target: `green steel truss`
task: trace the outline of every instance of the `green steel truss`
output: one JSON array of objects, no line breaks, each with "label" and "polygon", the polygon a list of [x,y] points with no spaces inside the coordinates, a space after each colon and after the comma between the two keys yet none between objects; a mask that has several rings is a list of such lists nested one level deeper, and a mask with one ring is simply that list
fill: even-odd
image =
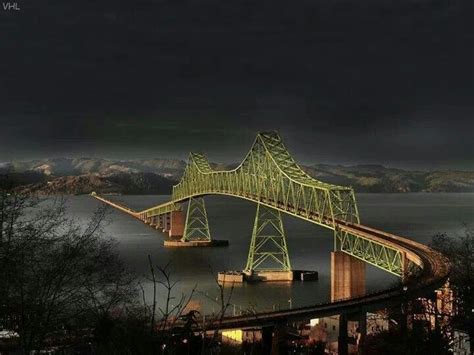
[{"label": "green steel truss", "polygon": [[280,211],[258,204],[252,235],[247,262],[245,269],[246,272],[259,271],[290,271],[291,267],[284,229]]},{"label": "green steel truss", "polygon": [[210,194],[220,194],[231,195],[247,199],[310,221],[329,228],[334,229],[338,220],[350,222],[359,222],[359,218],[354,195],[352,188],[333,185],[321,182],[311,177],[298,166],[285,147],[279,135],[275,132],[258,134],[254,144],[244,160],[237,168],[227,171],[214,171],[205,157],[201,154],[191,153],[182,179],[179,184],[174,186],[172,199],[176,202],[188,199],[189,197]]},{"label": "green steel truss", "polygon": [[335,240],[336,248],[396,275],[403,276],[404,261],[400,250],[367,237],[363,233],[338,231],[338,227],[348,223],[360,223],[354,192],[352,188],[325,183],[312,178],[296,163],[287,150],[277,132],[263,132],[258,134],[250,150],[241,164],[233,170],[214,170],[203,154],[190,153],[188,164],[180,182],[173,187],[172,200],[168,203],[154,207],[138,213],[145,219],[178,209],[181,203],[191,198],[212,194],[221,194],[243,198],[322,226],[335,231]]},{"label": "green steel truss", "polygon": [[335,235],[335,250],[343,251],[344,252],[368,263],[400,277],[404,275],[404,268],[405,256],[403,252],[395,248],[371,239],[367,239],[340,229],[341,228],[336,228],[334,235]]},{"label": "green steel truss", "polygon": [[181,240],[184,242],[189,241],[211,241],[211,237],[205,205],[204,198],[200,197],[193,197],[189,199],[186,218],[184,231],[183,236]]},{"label": "green steel truss", "polygon": [[150,218],[168,213],[182,209],[181,208],[181,206],[173,201],[172,201],[153,207],[143,211],[138,212],[138,218],[139,218],[145,221],[149,219]]}]

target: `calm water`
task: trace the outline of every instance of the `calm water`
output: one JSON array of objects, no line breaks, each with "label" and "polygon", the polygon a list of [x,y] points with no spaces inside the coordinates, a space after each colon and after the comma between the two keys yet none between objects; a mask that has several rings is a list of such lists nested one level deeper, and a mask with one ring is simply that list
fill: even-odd
[{"label": "calm water", "polygon": [[[256,208],[254,204],[235,198],[219,196],[207,196],[206,201],[212,237],[218,239],[229,239],[229,247],[217,248],[164,249],[163,244],[164,234],[119,211],[111,210],[106,222],[105,232],[118,241],[120,254],[125,263],[144,283],[148,301],[152,298],[150,286],[144,278],[148,272],[147,256],[151,255],[155,264],[163,266],[170,262],[173,280],[179,281],[175,289],[175,295],[188,294],[196,284],[197,289],[194,298],[207,313],[219,308],[216,298],[219,292],[214,279],[218,271],[242,269],[245,265]],[[474,225],[474,194],[356,194],[362,223],[422,242],[427,242],[436,233],[445,232],[451,235],[462,232],[462,226],[464,222]],[[318,270],[320,277],[319,281],[303,283],[243,284],[235,287],[231,301],[237,310],[252,307],[259,309],[286,308],[290,306],[290,299],[293,307],[312,304],[329,300],[330,292],[330,252],[333,246],[332,232],[290,216],[283,216],[292,266],[296,269]],[[70,213],[81,220],[86,220],[99,205],[98,201],[88,196],[76,196],[69,199]],[[132,208],[139,210],[168,200],[168,196],[115,196],[115,200],[121,201]],[[368,290],[374,290],[389,286],[396,278],[369,265],[367,279]]]}]

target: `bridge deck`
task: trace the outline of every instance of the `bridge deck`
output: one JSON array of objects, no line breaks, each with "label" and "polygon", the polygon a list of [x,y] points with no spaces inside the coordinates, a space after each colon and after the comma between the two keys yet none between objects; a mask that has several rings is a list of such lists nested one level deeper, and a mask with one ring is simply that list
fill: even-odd
[{"label": "bridge deck", "polygon": [[91,195],[92,196],[98,200],[119,210],[133,216],[138,218],[139,213],[138,212],[131,209],[116,202],[111,201],[104,198],[93,192]]}]

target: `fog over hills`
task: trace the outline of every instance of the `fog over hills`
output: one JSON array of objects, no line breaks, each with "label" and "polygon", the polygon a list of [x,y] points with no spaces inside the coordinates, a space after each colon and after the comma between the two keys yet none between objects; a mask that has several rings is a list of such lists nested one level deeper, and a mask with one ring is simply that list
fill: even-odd
[{"label": "fog over hills", "polygon": [[[83,194],[95,191],[102,193],[142,194],[170,194],[173,184],[179,181],[186,165],[185,161],[173,159],[117,160],[84,157],[86,158],[60,158],[0,163],[0,187],[44,194]],[[378,165],[359,165],[349,166],[319,164],[310,166],[301,166],[304,170],[317,179],[325,182],[353,187],[357,192],[474,192],[474,171],[413,171],[391,168]],[[230,165],[212,164],[220,169],[235,168],[235,164]]]}]

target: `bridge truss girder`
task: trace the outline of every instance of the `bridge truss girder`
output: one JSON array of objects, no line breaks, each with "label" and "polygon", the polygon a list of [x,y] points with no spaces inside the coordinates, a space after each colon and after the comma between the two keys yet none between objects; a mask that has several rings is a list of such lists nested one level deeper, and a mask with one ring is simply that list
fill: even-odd
[{"label": "bridge truss girder", "polygon": [[181,207],[179,203],[176,203],[173,201],[154,207],[148,209],[140,212],[138,212],[138,218],[144,221],[146,221],[151,218],[157,216],[158,216],[175,211],[177,211],[181,210]]},{"label": "bridge truss girder", "polygon": [[269,206],[329,228],[334,229],[338,220],[349,222],[359,222],[358,212],[352,188],[323,183],[311,177],[298,166],[284,146],[278,134],[272,132],[259,134],[254,144],[244,160],[236,169],[228,171],[216,171],[212,169],[207,160],[202,154],[192,153],[182,179],[179,184],[173,187],[173,201],[181,201],[193,196],[209,194],[223,194],[236,196]]},{"label": "bridge truss girder", "polygon": [[334,239],[335,245],[334,249],[337,251],[341,251],[386,271],[402,278],[407,270],[405,264],[407,262],[405,253],[397,249],[370,239],[365,238],[341,229],[337,227],[334,232]]},{"label": "bridge truss girder", "polygon": [[181,181],[173,187],[172,201],[168,203],[140,212],[141,216],[150,217],[168,212],[179,208],[179,204],[189,199],[210,194],[221,194],[243,198],[333,230],[334,234],[336,249],[365,261],[375,266],[398,276],[402,276],[407,267],[406,255],[400,250],[383,242],[378,242],[364,234],[345,232],[339,229],[341,225],[360,223],[359,215],[353,188],[328,184],[314,179],[298,166],[285,147],[279,135],[275,132],[258,133],[253,145],[242,163],[236,169],[223,171],[213,169],[204,155],[192,152]]}]

